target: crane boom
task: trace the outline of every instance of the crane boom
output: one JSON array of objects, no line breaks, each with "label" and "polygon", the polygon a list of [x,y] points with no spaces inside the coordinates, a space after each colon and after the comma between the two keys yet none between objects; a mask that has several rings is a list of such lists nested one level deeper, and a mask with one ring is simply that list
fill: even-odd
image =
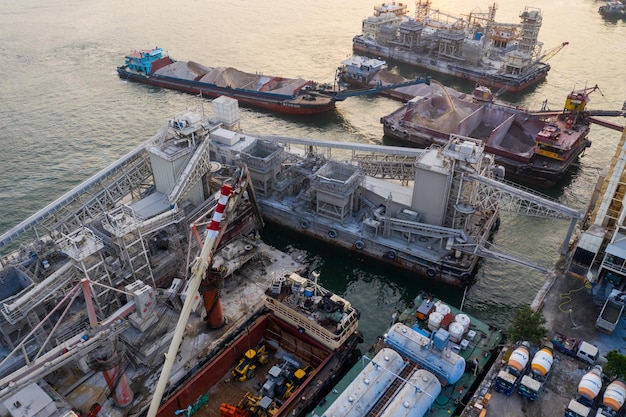
[{"label": "crane boom", "polygon": [[563,43],[554,47],[547,51],[541,56],[539,57],[538,62],[545,62],[547,61],[559,52],[566,46],[570,43],[568,42],[563,42]]},{"label": "crane boom", "polygon": [[[192,271],[189,288],[189,294],[193,294],[197,293],[201,282],[209,265],[212,253],[220,234],[221,221],[223,217],[229,197],[233,194],[233,190],[232,186],[226,184],[221,187],[219,202],[216,207],[211,223],[207,227],[207,231],[203,246],[200,255],[197,259]],[[185,328],[191,312],[194,297],[188,296],[185,301],[168,351],[165,357],[165,361],[146,417],[155,417],[170,376],[173,365],[184,334]]]}]

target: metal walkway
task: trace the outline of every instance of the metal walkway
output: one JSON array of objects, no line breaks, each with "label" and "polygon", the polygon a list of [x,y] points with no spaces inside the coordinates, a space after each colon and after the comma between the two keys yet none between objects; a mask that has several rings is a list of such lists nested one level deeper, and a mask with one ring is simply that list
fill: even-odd
[{"label": "metal walkway", "polygon": [[[52,231],[62,227],[68,231],[67,227],[75,229],[83,223],[82,218],[94,218],[113,206],[118,198],[128,194],[128,190],[140,186],[144,181],[147,175],[151,175],[148,156],[145,151],[143,144],[116,162],[99,172],[83,183],[65,194],[0,236],[0,248],[45,221],[47,231]],[[94,190],[99,190],[95,195],[90,193]]]}]

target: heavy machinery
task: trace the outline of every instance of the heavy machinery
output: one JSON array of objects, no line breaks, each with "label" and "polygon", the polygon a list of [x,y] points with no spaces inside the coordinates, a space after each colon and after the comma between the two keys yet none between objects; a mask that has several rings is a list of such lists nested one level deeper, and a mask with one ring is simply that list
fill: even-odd
[{"label": "heavy machinery", "polygon": [[290,357],[284,357],[283,363],[272,366],[267,374],[260,391],[261,395],[273,398],[280,402],[288,399],[306,379],[314,369],[311,365],[301,367],[297,360]]},{"label": "heavy machinery", "polygon": [[240,402],[237,408],[248,412],[250,416],[263,417],[271,417],[275,415],[278,410],[278,407],[272,399],[266,396],[254,396],[252,393],[248,392]]},{"label": "heavy machinery", "polygon": [[614,331],[618,323],[625,308],[626,293],[618,290],[614,289],[606,300],[600,313],[596,321],[596,328],[601,331],[610,334]]},{"label": "heavy machinery", "polygon": [[515,390],[528,368],[530,353],[530,345],[527,341],[522,341],[511,354],[508,360],[507,366],[499,372],[495,380],[495,390],[510,396]]},{"label": "heavy machinery", "polygon": [[308,377],[314,369],[311,365],[308,365],[303,368],[299,368],[294,372],[289,380],[286,384],[287,388],[283,396],[285,400],[289,398],[297,389]]},{"label": "heavy machinery", "polygon": [[626,399],[626,384],[621,380],[613,380],[607,387],[603,395],[602,401],[597,412],[596,417],[614,417],[622,415],[621,411]]},{"label": "heavy machinery", "polygon": [[552,345],[542,347],[533,357],[530,370],[527,374],[523,376],[518,389],[518,393],[524,397],[532,401],[536,400],[540,392],[541,388],[547,379],[551,370],[554,359]]},{"label": "heavy machinery", "polygon": [[576,396],[569,403],[564,412],[564,417],[591,417],[592,410],[597,403],[602,386],[602,374],[603,370],[600,365],[596,365],[582,377],[578,385]]},{"label": "heavy machinery", "polygon": [[246,351],[243,357],[232,371],[232,375],[240,381],[242,382],[254,377],[256,370],[259,365],[266,364],[269,360],[269,353],[265,345],[261,345],[258,349],[250,349]]}]

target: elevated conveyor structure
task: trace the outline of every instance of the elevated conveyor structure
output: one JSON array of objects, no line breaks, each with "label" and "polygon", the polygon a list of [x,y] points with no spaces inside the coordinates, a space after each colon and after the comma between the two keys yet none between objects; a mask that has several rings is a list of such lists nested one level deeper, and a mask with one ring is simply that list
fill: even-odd
[{"label": "elevated conveyor structure", "polygon": [[[487,177],[470,169],[462,168],[462,162],[456,170],[451,185],[449,205],[459,205],[458,210],[447,210],[448,213],[457,213],[463,210],[463,204],[458,204],[458,197],[453,198],[452,193],[458,193],[462,200],[472,202],[472,210],[490,210],[503,211],[528,216],[569,220],[571,224],[562,244],[562,251],[566,251],[577,221],[584,217],[584,212],[566,206],[530,190],[524,189],[501,180]],[[292,146],[302,146],[305,153],[319,153],[328,157],[343,158],[363,171],[365,175],[377,178],[396,180],[405,185],[414,180],[416,176],[418,161],[428,150],[420,149],[298,138],[260,135],[257,138],[282,144],[288,149]],[[517,254],[502,252],[485,239],[463,233],[463,216],[449,214],[444,225],[436,225],[391,218],[387,218],[385,223],[387,227],[404,234],[440,239],[450,239],[450,248],[482,256],[520,264],[547,273],[547,267],[535,263]],[[472,140],[458,135],[452,135],[451,140]],[[448,148],[444,148],[443,152],[450,152]]]},{"label": "elevated conveyor structure", "polygon": [[[219,125],[186,112],[175,116],[176,124],[172,121],[148,141],[0,236],[0,249],[4,252],[0,258],[0,279],[7,284],[0,305],[0,335],[4,343],[11,348],[17,345],[27,330],[41,321],[41,306],[54,305],[82,278],[94,283],[92,290],[93,301],[100,320],[124,302],[111,289],[138,281],[145,282],[153,287],[168,286],[173,278],[183,276],[187,270],[185,250],[195,246],[188,240],[189,224],[197,220],[204,221],[200,214],[210,212],[217,202],[215,192],[219,188],[218,181],[230,181],[237,167],[226,167],[209,162],[208,132]],[[236,224],[237,233],[247,234],[251,229],[263,224],[257,207],[249,211],[248,201],[254,201],[253,191],[246,190],[247,201],[235,215],[246,217]],[[23,244],[16,252],[13,242]]]},{"label": "elevated conveyor structure", "polygon": [[76,188],[65,194],[0,236],[0,248],[6,245],[24,233],[40,225],[48,232],[59,231],[67,233],[101,214],[106,210],[111,208],[122,198],[135,190],[140,190],[142,185],[152,175],[148,156],[145,152],[143,144],[122,158],[101,171]]},{"label": "elevated conveyor structure", "polygon": [[626,252],[623,242],[626,235],[626,212],[625,208],[626,184],[626,130],[623,130],[622,135],[602,183],[592,200],[584,229],[579,238],[568,268],[569,273],[591,282],[597,282],[606,278],[614,284],[618,284],[626,278]]}]

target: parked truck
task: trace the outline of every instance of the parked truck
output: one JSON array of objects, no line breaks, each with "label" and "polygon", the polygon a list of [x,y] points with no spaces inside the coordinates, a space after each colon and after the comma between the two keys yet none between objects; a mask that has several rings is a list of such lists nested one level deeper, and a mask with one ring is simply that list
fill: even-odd
[{"label": "parked truck", "polygon": [[519,383],[526,372],[528,368],[530,353],[530,344],[526,340],[517,345],[516,349],[511,354],[506,365],[498,374],[495,380],[494,387],[496,391],[509,395],[514,392],[515,388]]},{"label": "parked truck", "polygon": [[578,359],[592,365],[596,363],[599,355],[599,351],[597,347],[581,339],[568,337],[556,331],[551,340],[550,340],[555,350],[559,351],[565,354]]},{"label": "parked truck", "polygon": [[564,415],[566,417],[592,417],[592,411],[597,401],[598,395],[602,388],[602,366],[596,365],[588,372],[580,380],[575,398],[571,400],[565,410]]},{"label": "parked truck", "polygon": [[610,334],[612,333],[617,325],[624,310],[626,293],[614,289],[606,300],[596,321],[596,328],[601,331]]},{"label": "parked truck", "polygon": [[552,345],[542,347],[533,357],[530,369],[528,373],[522,377],[518,390],[518,393],[531,401],[536,400],[543,385],[546,381],[549,375],[554,359]]}]

